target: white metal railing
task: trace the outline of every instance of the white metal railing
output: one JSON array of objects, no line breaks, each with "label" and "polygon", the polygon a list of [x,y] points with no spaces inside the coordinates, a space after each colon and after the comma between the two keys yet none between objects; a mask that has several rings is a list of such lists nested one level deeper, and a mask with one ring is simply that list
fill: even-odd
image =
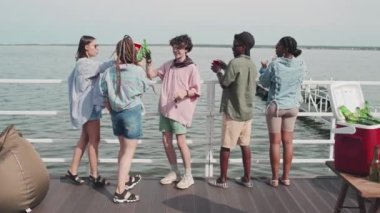
[{"label": "white metal railing", "polygon": [[[208,142],[208,151],[206,157],[203,159],[192,159],[193,163],[205,164],[205,176],[208,177],[213,176],[213,165],[217,163],[217,159],[214,158],[214,153],[212,148],[213,142],[215,116],[219,116],[219,112],[214,112],[215,94],[215,85],[219,83],[216,81],[206,81],[202,83],[207,85],[207,112],[196,113],[201,114],[207,117],[206,141]],[[317,110],[312,110],[308,108],[309,112],[301,112],[297,115],[300,117],[327,117],[331,119],[330,126],[331,130],[335,128],[335,120],[332,113],[327,111],[328,109],[317,104],[317,98],[322,99],[325,104],[328,102],[328,94],[320,92],[333,82],[334,81],[310,81],[304,81],[303,86],[305,89],[304,100],[308,100],[307,104],[312,104]],[[333,158],[334,132],[330,130],[330,138],[325,140],[319,139],[320,140],[295,139],[293,144],[310,144],[329,145],[329,157],[326,159],[293,159],[293,163],[323,163],[327,160],[332,160]],[[66,82],[58,79],[0,79],[0,84],[29,84],[60,84]],[[26,115],[49,116],[55,116],[68,112],[54,111],[0,111],[0,115]],[[32,143],[57,143],[73,139],[61,139],[29,138],[28,140]],[[149,164],[168,161],[165,159],[158,160],[156,159],[133,159],[133,163],[140,163]],[[60,158],[42,158],[43,162],[54,163],[61,163],[70,162],[72,159]],[[380,86],[380,81],[359,81],[363,85],[369,85]],[[107,158],[101,158],[98,160],[102,163],[117,163],[117,159]],[[118,143],[118,141],[114,139],[102,139],[102,141],[108,144]],[[252,162],[256,163],[269,162],[269,159],[253,159]],[[254,138],[254,141],[259,142],[266,142],[268,138]],[[237,158],[235,159],[230,159],[230,163],[241,163],[241,158]],[[146,113],[145,116],[155,116],[159,113]],[[140,140],[139,143],[151,142],[150,141]],[[264,110],[259,108],[262,113],[260,116],[264,116]],[[188,144],[193,142],[188,140]],[[183,160],[179,159],[177,160],[180,162]],[[377,111],[375,115],[378,115]]]}]

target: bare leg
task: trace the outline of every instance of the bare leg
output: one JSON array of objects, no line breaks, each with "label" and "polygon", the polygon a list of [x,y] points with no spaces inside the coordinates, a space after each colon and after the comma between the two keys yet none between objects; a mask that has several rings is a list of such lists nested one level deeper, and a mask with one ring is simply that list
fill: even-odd
[{"label": "bare leg", "polygon": [[279,170],[280,156],[280,152],[281,134],[279,133],[269,133],[270,143],[270,148],[269,152],[270,154],[270,159],[272,174],[272,180],[278,180],[279,176],[278,174]]},{"label": "bare leg", "polygon": [[118,136],[119,140],[120,146],[118,162],[118,182],[116,190],[117,193],[121,194],[125,189],[125,184],[129,178],[129,174],[132,162],[133,157],[136,149],[138,140],[127,139],[122,136]]},{"label": "bare leg", "polygon": [[221,147],[220,152],[220,176],[216,182],[223,183],[227,181],[227,176],[228,166],[230,154],[230,150],[229,148]]},{"label": "bare leg", "polygon": [[85,130],[84,125],[82,129],[80,138],[74,150],[73,157],[70,167],[70,171],[73,175],[77,175],[79,165],[82,157],[85,151],[86,147],[88,143],[88,135],[86,131]]},{"label": "bare leg", "polygon": [[180,150],[183,162],[185,169],[185,171],[190,171],[191,174],[191,156],[190,151],[187,144],[186,143],[186,135],[184,134],[179,134],[181,135],[176,135],[177,141],[178,146]]},{"label": "bare leg", "polygon": [[94,177],[98,177],[98,148],[100,140],[100,120],[91,120],[86,123],[86,130],[88,134],[89,138],[88,154],[90,166],[90,175]]},{"label": "bare leg", "polygon": [[283,173],[282,178],[283,180],[287,180],[289,179],[289,175],[292,162],[293,154],[293,132],[288,132],[282,131],[282,135],[283,151]]},{"label": "bare leg", "polygon": [[248,182],[250,181],[251,163],[251,153],[250,146],[240,146],[241,148],[242,156],[244,171],[244,176],[243,180],[244,182]]},{"label": "bare leg", "polygon": [[163,132],[163,143],[166,154],[169,162],[170,166],[177,165],[177,159],[175,151],[173,146],[172,133],[170,132]]}]

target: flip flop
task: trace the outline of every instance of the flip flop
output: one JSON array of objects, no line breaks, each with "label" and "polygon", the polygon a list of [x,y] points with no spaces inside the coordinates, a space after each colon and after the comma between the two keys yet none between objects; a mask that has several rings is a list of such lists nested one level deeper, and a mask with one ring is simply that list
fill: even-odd
[{"label": "flip flop", "polygon": [[285,179],[280,178],[279,181],[282,185],[286,186],[290,186],[290,180],[289,179],[283,180]]},{"label": "flip flop", "polygon": [[240,185],[244,186],[248,188],[252,188],[253,186],[253,185],[252,181],[248,181],[248,182],[243,181],[243,177],[239,178],[236,178],[235,181],[237,183]]},{"label": "flip flop", "polygon": [[208,184],[215,187],[224,188],[224,189],[228,188],[227,182],[224,182],[220,183],[215,179],[210,179],[209,181],[208,179]]},{"label": "flip flop", "polygon": [[267,184],[275,188],[277,188],[279,184],[279,180],[273,180],[269,179],[267,182]]}]

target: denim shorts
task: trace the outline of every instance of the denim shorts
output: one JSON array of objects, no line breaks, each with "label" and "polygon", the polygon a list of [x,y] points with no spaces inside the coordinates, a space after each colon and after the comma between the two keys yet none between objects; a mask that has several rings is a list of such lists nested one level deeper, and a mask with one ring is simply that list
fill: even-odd
[{"label": "denim shorts", "polygon": [[161,114],[160,113],[159,124],[159,131],[164,132],[170,132],[174,134],[186,134],[187,130],[187,129],[185,126],[178,122],[169,118],[165,117]]},{"label": "denim shorts", "polygon": [[93,106],[93,108],[90,118],[87,120],[98,120],[102,117],[102,113],[101,109],[97,110],[97,106]]},{"label": "denim shorts", "polygon": [[115,136],[123,136],[128,139],[140,139],[142,136],[142,107],[143,106],[139,105],[129,109],[127,109],[120,112],[116,112],[112,111],[111,114],[111,118],[112,122],[113,132]]}]

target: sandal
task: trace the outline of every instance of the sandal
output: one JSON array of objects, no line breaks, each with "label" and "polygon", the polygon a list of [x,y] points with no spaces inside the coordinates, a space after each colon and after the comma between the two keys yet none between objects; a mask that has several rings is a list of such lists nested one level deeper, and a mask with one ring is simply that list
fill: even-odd
[{"label": "sandal", "polygon": [[280,178],[279,181],[282,185],[286,186],[290,186],[290,180],[288,179],[285,180],[285,179]]},{"label": "sandal", "polygon": [[275,188],[277,188],[279,184],[279,180],[268,180],[267,184]]},{"label": "sandal", "polygon": [[90,174],[88,179],[90,183],[91,182],[95,187],[102,187],[106,185],[109,185],[109,182],[104,178],[99,175],[98,176],[97,178],[96,178],[91,175]]},{"label": "sandal", "polygon": [[84,180],[77,175],[73,175],[70,171],[71,170],[67,170],[66,178],[67,178],[73,183],[79,185],[84,183]]},{"label": "sandal", "polygon": [[140,174],[134,176],[130,176],[129,178],[129,181],[125,183],[125,189],[128,190],[132,189],[132,188],[140,182],[142,178]]},{"label": "sandal", "polygon": [[243,177],[235,179],[235,182],[241,185],[246,187],[251,188],[253,187],[253,185],[252,181],[249,180],[248,182],[243,181]]},{"label": "sandal", "polygon": [[212,186],[226,189],[228,188],[227,182],[218,182],[218,180],[216,179],[210,179],[209,181],[208,179],[208,184]]},{"label": "sandal", "polygon": [[[139,200],[139,196],[129,192],[126,190],[125,190],[120,194],[116,192],[114,194],[113,202],[116,203],[122,203],[126,202],[128,203],[135,202]],[[129,195],[129,196],[126,195],[130,194]]]}]

